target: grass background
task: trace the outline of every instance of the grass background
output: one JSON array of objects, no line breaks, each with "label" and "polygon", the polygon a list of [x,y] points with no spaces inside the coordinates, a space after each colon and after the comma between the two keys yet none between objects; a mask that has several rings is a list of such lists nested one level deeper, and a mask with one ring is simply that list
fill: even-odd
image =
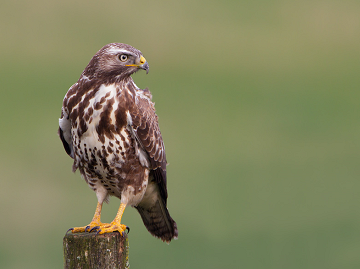
[{"label": "grass background", "polygon": [[[153,94],[167,151],[168,171],[169,209],[179,228],[179,239],[168,246],[147,233],[135,209],[126,209],[123,220],[130,228],[130,268],[360,268],[359,158],[360,142],[359,106],[360,34],[360,2],[351,0],[275,1],[159,1],[40,1],[4,1],[0,2],[0,113],[1,117],[0,138],[0,268],[63,268],[62,239],[67,228],[86,224],[91,220],[96,204],[96,197],[81,179],[79,173],[71,173],[72,160],[65,153],[56,132],[63,98],[67,90],[78,78],[91,57],[104,45],[111,42],[128,43],[141,50],[150,64],[150,73],[140,72],[134,75],[135,82],[142,88],[149,87]],[[103,221],[111,221],[120,205],[114,197],[104,208]]]}]

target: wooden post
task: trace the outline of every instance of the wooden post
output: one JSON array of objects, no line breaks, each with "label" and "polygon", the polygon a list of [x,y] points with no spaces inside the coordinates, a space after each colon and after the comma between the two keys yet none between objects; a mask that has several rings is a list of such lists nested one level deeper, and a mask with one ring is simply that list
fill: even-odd
[{"label": "wooden post", "polygon": [[63,240],[64,258],[64,269],[71,269],[79,268],[83,269],[88,268],[111,269],[116,268],[125,269],[129,269],[128,250],[129,246],[126,232],[123,237],[117,232],[109,233],[98,235],[95,233],[72,233],[70,232],[65,235]]}]

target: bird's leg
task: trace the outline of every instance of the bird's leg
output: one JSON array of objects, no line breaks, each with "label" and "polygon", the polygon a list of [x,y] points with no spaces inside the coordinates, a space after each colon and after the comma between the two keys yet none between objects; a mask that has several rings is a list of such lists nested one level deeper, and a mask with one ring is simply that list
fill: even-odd
[{"label": "bird's leg", "polygon": [[94,230],[98,230],[101,226],[105,226],[110,225],[106,223],[102,223],[100,220],[102,207],[102,203],[99,203],[98,201],[95,213],[93,218],[89,225],[81,227],[75,227],[68,230],[72,230],[72,233],[86,232],[90,232]]},{"label": "bird's leg", "polygon": [[108,227],[104,226],[101,227],[98,231],[99,234],[109,233],[117,231],[122,235],[125,230],[130,228],[123,224],[121,224],[121,219],[127,204],[121,203],[116,216],[113,221],[112,221]]}]

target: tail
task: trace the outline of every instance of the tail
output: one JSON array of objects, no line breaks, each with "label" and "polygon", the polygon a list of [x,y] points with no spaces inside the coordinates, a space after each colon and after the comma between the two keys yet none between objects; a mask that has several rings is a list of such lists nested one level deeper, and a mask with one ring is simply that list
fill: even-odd
[{"label": "tail", "polygon": [[144,224],[148,231],[154,236],[161,239],[161,240],[169,244],[172,239],[177,239],[178,235],[177,225],[175,221],[171,218],[168,210],[166,206],[166,201],[163,200],[160,194],[159,189],[156,183],[152,181],[149,185],[142,201],[135,207],[140,214]]}]

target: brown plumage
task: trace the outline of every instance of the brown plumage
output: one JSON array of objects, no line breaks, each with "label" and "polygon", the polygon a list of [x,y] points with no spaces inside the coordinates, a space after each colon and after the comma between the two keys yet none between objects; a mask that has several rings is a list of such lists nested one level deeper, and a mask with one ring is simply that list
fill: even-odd
[{"label": "brown plumage", "polygon": [[[74,159],[73,171],[79,170],[88,185],[96,192],[98,203],[94,217],[89,225],[81,227],[72,228],[72,232],[81,232],[95,230],[99,233],[117,231],[121,233],[128,227],[120,223],[126,205],[134,206],[139,212],[146,227],[151,234],[165,241],[169,242],[178,236],[177,224],[170,216],[167,207],[166,164],[165,149],[158,124],[158,118],[148,89],[143,90],[138,88],[131,77],[133,73],[141,69],[149,70],[148,64],[140,51],[128,45],[120,43],[112,43],[105,46],[96,53],[85,69],[77,82],[68,91],[64,99],[61,116],[59,123],[59,134],[68,155]],[[117,196],[121,202],[119,210],[113,222],[109,223],[102,223],[100,219],[102,204],[111,196]]]}]

